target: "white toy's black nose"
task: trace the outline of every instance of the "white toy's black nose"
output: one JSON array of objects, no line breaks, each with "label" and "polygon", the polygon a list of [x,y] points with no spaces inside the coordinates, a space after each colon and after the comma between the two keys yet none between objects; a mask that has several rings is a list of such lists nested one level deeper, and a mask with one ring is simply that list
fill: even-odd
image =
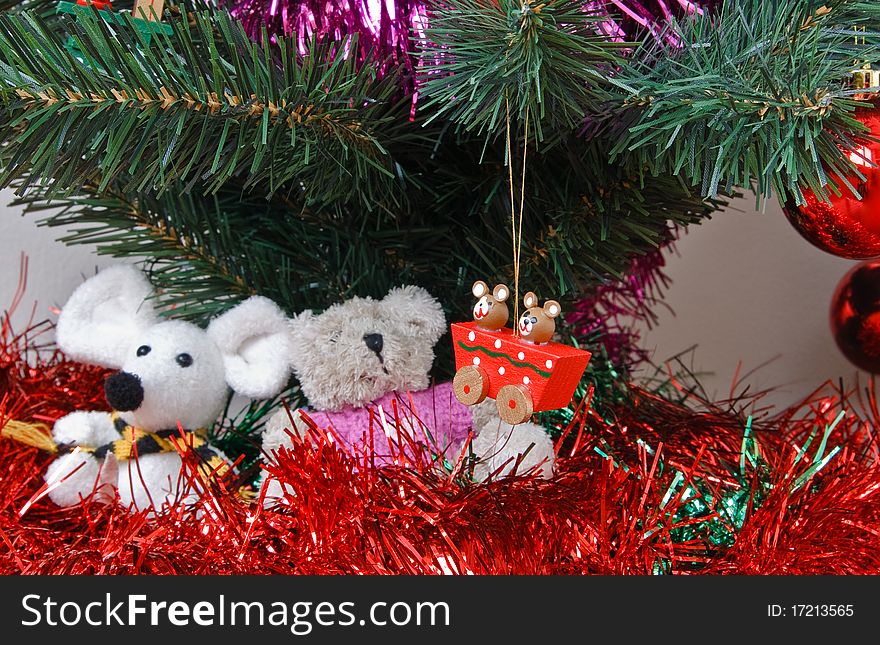
[{"label": "white toy's black nose", "polygon": [[372,351],[378,354],[382,351],[383,347],[383,335],[376,333],[371,333],[363,335],[363,339],[367,347]]},{"label": "white toy's black nose", "polygon": [[117,372],[106,378],[104,385],[106,399],[113,409],[119,411],[131,411],[137,409],[144,400],[144,392],[140,378],[136,375],[126,372]]}]

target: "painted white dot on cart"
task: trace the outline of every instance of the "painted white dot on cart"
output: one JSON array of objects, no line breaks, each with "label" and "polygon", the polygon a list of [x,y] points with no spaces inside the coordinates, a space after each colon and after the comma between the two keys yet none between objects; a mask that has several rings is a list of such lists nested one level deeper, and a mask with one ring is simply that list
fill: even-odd
[{"label": "painted white dot on cart", "polygon": [[498,368],[498,372],[501,376],[502,375],[505,373],[505,368],[502,366]]},{"label": "painted white dot on cart", "polygon": [[473,360],[473,364],[475,365],[479,365],[480,363],[480,358],[478,357],[474,357]]},{"label": "painted white dot on cart", "polygon": [[528,376],[524,376],[523,378],[523,382],[526,386],[527,385],[530,383],[530,380]]},{"label": "painted white dot on cart", "polygon": [[496,339],[494,345],[496,349],[500,349],[502,345],[502,341],[500,339]]},{"label": "painted white dot on cart", "polygon": [[524,352],[519,352],[518,354],[518,358],[519,360],[523,360],[525,359],[525,355]]},{"label": "painted white dot on cart", "polygon": [[468,337],[469,341],[474,341],[476,336],[474,331],[470,331],[472,332],[469,332]]},{"label": "painted white dot on cart", "polygon": [[553,361],[549,359],[547,361],[546,359],[545,365],[547,369],[552,369],[553,365]]}]

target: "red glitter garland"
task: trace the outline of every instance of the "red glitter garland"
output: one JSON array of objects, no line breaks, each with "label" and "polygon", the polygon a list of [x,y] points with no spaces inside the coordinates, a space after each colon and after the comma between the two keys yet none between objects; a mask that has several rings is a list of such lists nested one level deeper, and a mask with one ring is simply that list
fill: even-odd
[{"label": "red glitter garland", "polygon": [[[863,392],[843,393],[827,388],[793,410],[752,424],[731,410],[694,401],[688,407],[633,388],[631,405],[619,405],[610,422],[583,405],[559,443],[559,474],[547,482],[528,475],[482,484],[471,483],[464,468],[450,474],[435,468],[427,451],[415,451],[406,467],[364,468],[368,454],[347,454],[318,436],[317,445],[299,442],[266,468],[292,491],[287,504],[268,510],[241,497],[221,480],[204,492],[199,514],[172,511],[157,518],[87,501],[77,507],[61,510],[44,498],[22,511],[42,485],[42,475],[52,456],[0,437],[0,573],[85,574],[341,574],[350,573],[611,574],[691,573],[728,574],[858,574],[880,572],[880,442],[877,437],[878,406],[872,387]],[[6,323],[0,335],[0,369],[3,390],[0,419],[51,421],[70,410],[100,408],[101,370],[72,363],[50,347],[35,351],[40,325],[14,336]],[[842,405],[852,409],[839,419]]]},{"label": "red glitter garland", "polygon": [[9,419],[25,420],[51,424],[60,417],[78,409],[95,410],[107,410],[103,394],[103,381],[109,371],[99,367],[88,366],[69,360],[50,342],[42,342],[51,330],[49,322],[31,323],[21,332],[15,332],[10,316],[18,307],[26,289],[27,259],[22,256],[19,284],[7,313],[0,316],[0,427]]}]

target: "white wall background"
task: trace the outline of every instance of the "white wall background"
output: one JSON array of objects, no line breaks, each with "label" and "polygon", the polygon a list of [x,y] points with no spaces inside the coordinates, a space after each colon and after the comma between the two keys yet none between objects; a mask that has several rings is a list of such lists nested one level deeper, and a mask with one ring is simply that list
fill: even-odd
[{"label": "white wall background", "polygon": [[[660,311],[660,325],[644,332],[643,345],[653,351],[654,361],[659,363],[696,344],[691,364],[703,374],[701,381],[710,394],[727,397],[739,361],[746,371],[774,359],[747,380],[755,388],[777,387],[770,400],[783,405],[805,396],[826,380],[842,378],[853,383],[856,371],[838,352],[828,329],[828,307],[835,285],[853,263],[832,257],[808,245],[788,224],[775,201],[766,205],[766,212],[755,213],[753,198],[737,200],[732,207],[701,226],[692,227],[678,244],[678,255],[669,256],[667,272],[673,281],[665,300],[675,313]],[[37,227],[35,220],[5,206],[13,197],[8,191],[0,192],[0,311],[10,304],[18,281],[20,252],[29,255],[28,292],[13,319],[19,327],[24,324],[36,300],[36,319],[53,318],[52,309],[63,305],[73,288],[89,275],[113,261],[96,255],[89,247],[68,247],[56,241],[63,231]]]},{"label": "white wall background", "polygon": [[91,247],[81,246],[69,247],[55,240],[63,235],[62,229],[51,229],[36,226],[38,217],[30,216],[24,217],[21,211],[7,206],[14,198],[12,191],[4,190],[0,192],[0,311],[5,311],[13,299],[18,283],[21,253],[25,253],[28,257],[27,290],[19,308],[13,313],[12,322],[20,329],[30,318],[32,311],[36,322],[55,316],[51,312],[64,304],[72,291],[86,277],[94,274],[97,268],[112,264],[112,259],[98,256]]},{"label": "white wall background", "polygon": [[692,360],[696,370],[709,373],[700,378],[707,391],[717,398],[728,398],[739,361],[744,372],[760,367],[747,381],[752,390],[775,388],[764,402],[787,406],[807,396],[825,381],[843,379],[845,384],[855,384],[858,370],[841,355],[835,344],[828,324],[830,300],[837,283],[855,262],[832,257],[810,245],[788,224],[776,199],[766,202],[764,212],[756,212],[754,196],[734,201],[728,209],[701,225],[692,227],[676,246],[679,254],[668,257],[668,274],[673,282],[664,299],[674,313],[660,309],[660,324],[644,333],[642,346],[653,351],[653,359],[657,364],[694,345],[698,345]]}]

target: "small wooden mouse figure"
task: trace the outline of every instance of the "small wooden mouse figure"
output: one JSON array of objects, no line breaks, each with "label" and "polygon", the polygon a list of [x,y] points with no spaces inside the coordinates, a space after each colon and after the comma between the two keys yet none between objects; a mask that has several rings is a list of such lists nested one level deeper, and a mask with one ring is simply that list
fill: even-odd
[{"label": "small wooden mouse figure", "polygon": [[561,313],[561,306],[556,300],[549,300],[540,308],[537,296],[532,292],[528,292],[524,297],[524,303],[527,309],[519,319],[519,332],[522,339],[537,344],[545,344],[550,340],[555,332],[555,320]]},{"label": "small wooden mouse figure", "polygon": [[509,288],[503,284],[498,284],[490,294],[487,283],[477,280],[472,287],[472,294],[478,299],[473,309],[473,319],[480,328],[490,331],[497,331],[506,326],[510,315],[506,301],[510,294]]}]

